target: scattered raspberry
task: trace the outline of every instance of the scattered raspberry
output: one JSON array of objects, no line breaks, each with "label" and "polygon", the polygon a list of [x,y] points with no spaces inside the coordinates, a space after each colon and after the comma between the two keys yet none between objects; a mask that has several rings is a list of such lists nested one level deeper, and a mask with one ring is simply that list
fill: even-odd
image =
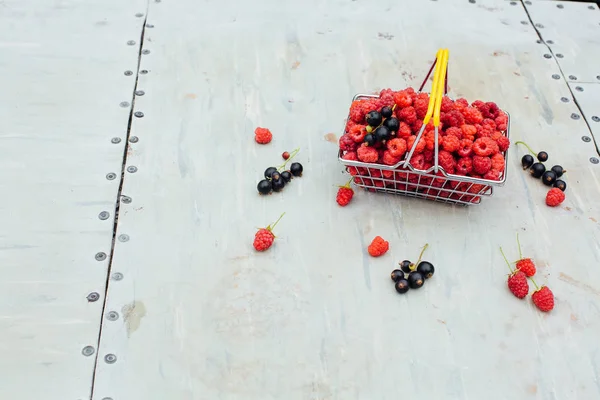
[{"label": "scattered raspberry", "polygon": [[459,127],[465,123],[465,118],[460,111],[456,110],[452,110],[451,112],[445,113],[442,114],[440,119],[444,126],[455,127]]},{"label": "scattered raspberry", "polygon": [[367,163],[375,163],[379,159],[379,155],[377,151],[377,150],[372,147],[366,146],[360,146],[357,151],[357,156],[360,161]]},{"label": "scattered raspberry", "polygon": [[454,158],[450,152],[444,150],[440,150],[438,154],[438,162],[439,166],[443,168],[447,173],[453,174],[455,171],[455,162]]},{"label": "scattered raspberry", "polygon": [[471,173],[472,169],[472,159],[469,157],[461,157],[456,164],[456,174],[461,175],[467,175]]},{"label": "scattered raspberry", "polygon": [[462,113],[464,117],[467,124],[480,124],[483,120],[483,116],[481,112],[477,109],[473,107],[467,107],[462,110]]},{"label": "scattered raspberry", "polygon": [[410,106],[400,110],[397,114],[398,115],[398,119],[407,123],[407,124],[411,124],[415,122],[417,119],[417,117],[415,109],[411,106]]},{"label": "scattered raspberry", "polygon": [[398,137],[406,139],[412,135],[412,131],[410,125],[402,121],[401,120],[400,125],[397,134]]},{"label": "scattered raspberry", "polygon": [[[406,153],[407,149],[407,144],[405,140],[401,138],[395,138],[388,141],[387,142],[387,148],[392,156],[398,158],[400,158]],[[394,164],[390,164],[388,165],[392,165]]]},{"label": "scattered raspberry", "polygon": [[497,153],[491,157],[492,165],[492,169],[499,171],[504,171],[505,165],[505,160],[503,155],[499,153]]},{"label": "scattered raspberry", "polygon": [[453,136],[457,138],[458,139],[462,139],[463,137],[463,133],[461,128],[455,127],[450,127],[445,130],[446,137],[447,136]]},{"label": "scattered raspberry", "polygon": [[483,175],[487,173],[491,168],[492,162],[490,158],[489,157],[475,156],[473,158],[473,171],[478,174]]},{"label": "scattered raspberry", "polygon": [[486,156],[490,156],[494,154],[499,152],[499,148],[496,142],[489,138],[479,138],[474,142],[473,147],[473,151],[476,155],[485,157]]},{"label": "scattered raspberry", "polygon": [[527,296],[529,291],[529,287],[525,273],[520,271],[516,271],[510,275],[507,282],[509,290],[514,294],[517,298],[522,299]]},{"label": "scattered raspberry", "polygon": [[460,145],[457,151],[457,154],[461,157],[469,157],[472,153],[472,151],[473,141],[468,139],[463,139],[460,141]]},{"label": "scattered raspberry", "polygon": [[356,151],[357,147],[358,147],[358,143],[355,142],[349,134],[345,134],[340,137],[339,142],[339,146],[342,151]]},{"label": "scattered raspberry", "polygon": [[[451,153],[455,152],[459,149],[460,145],[460,141],[459,138],[453,135],[446,135],[448,136],[444,137],[443,144],[443,149]],[[458,131],[460,131],[460,129],[456,128]]]},{"label": "scattered raspberry", "polygon": [[368,247],[368,251],[370,255],[374,257],[378,257],[386,253],[389,249],[389,242],[385,241],[382,237],[378,236],[376,236]]},{"label": "scattered raspberry", "polygon": [[546,204],[551,207],[555,207],[561,204],[565,199],[565,194],[560,189],[556,188],[551,188],[553,189],[550,189],[546,196]]},{"label": "scattered raspberry", "polygon": [[477,128],[473,125],[467,124],[465,124],[461,126],[463,137],[465,139],[475,140],[475,136],[477,133]]},{"label": "scattered raspberry", "polygon": [[284,212],[272,226],[270,225],[265,228],[261,228],[256,232],[253,244],[254,248],[258,251],[265,251],[271,247],[274,241],[275,237],[272,231],[273,229],[285,214]]},{"label": "scattered raspberry", "polygon": [[[424,139],[422,137],[416,145],[415,150],[413,154],[418,154],[423,152],[425,148],[426,144]],[[407,148],[408,150],[412,149],[413,145],[415,144],[416,136],[412,136],[408,138],[407,143]]]},{"label": "scattered raspberry", "polygon": [[496,140],[497,145],[498,143],[499,151],[503,152],[507,151],[510,145],[510,140],[506,136],[502,136]]},{"label": "scattered raspberry", "polygon": [[546,286],[542,286],[541,288],[533,293],[532,298],[533,303],[537,306],[537,308],[544,312],[550,312],[554,307],[554,296],[551,290]]},{"label": "scattered raspberry", "polygon": [[398,157],[395,157],[392,155],[390,150],[386,150],[383,154],[382,160],[383,164],[390,165],[394,165],[400,162],[402,158]]},{"label": "scattered raspberry", "polygon": [[353,197],[354,193],[353,189],[351,189],[348,183],[346,186],[341,186],[338,190],[336,197],[336,201],[340,206],[344,207],[349,204]]},{"label": "scattered raspberry", "polygon": [[367,135],[366,126],[357,124],[352,127],[348,133],[354,142],[358,143],[362,143],[363,142],[366,135]]},{"label": "scattered raspberry", "polygon": [[405,108],[411,106],[413,102],[412,98],[409,93],[404,90],[396,92],[393,96],[393,99],[398,108]]},{"label": "scattered raspberry", "polygon": [[487,180],[499,181],[501,176],[501,172],[497,170],[493,169],[490,169],[487,173],[483,175],[483,178]]},{"label": "scattered raspberry", "polygon": [[271,142],[272,138],[272,134],[269,129],[265,128],[257,127],[255,130],[255,141],[260,144],[267,144]]},{"label": "scattered raspberry", "polygon": [[526,276],[531,277],[536,274],[536,269],[535,265],[531,259],[529,258],[525,258],[520,260],[516,263],[516,268],[524,273],[525,273]]}]

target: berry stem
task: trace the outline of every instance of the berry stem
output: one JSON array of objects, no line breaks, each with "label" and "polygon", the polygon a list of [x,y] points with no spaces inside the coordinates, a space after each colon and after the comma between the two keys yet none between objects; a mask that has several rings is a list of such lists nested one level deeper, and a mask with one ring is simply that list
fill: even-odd
[{"label": "berry stem", "polygon": [[422,249],[421,254],[420,252],[419,257],[417,261],[417,262],[413,265],[418,266],[421,261],[423,255],[425,251],[428,247],[429,246],[427,242]]},{"label": "berry stem", "polygon": [[272,224],[272,226],[270,225],[266,228],[270,231],[274,229],[274,228],[277,224],[282,218],[285,214],[285,213],[286,212],[282,213],[275,223]]},{"label": "berry stem", "polygon": [[500,250],[503,257],[511,273],[514,273],[514,271],[511,267],[509,262],[504,253],[502,247],[500,247]]},{"label": "berry stem", "polygon": [[339,186],[345,188],[350,188],[350,185],[354,178],[355,177],[351,177],[349,181],[343,186]]},{"label": "berry stem", "polygon": [[290,155],[290,156],[283,164],[276,168],[279,170],[279,171],[285,168],[288,162],[292,160],[298,153],[300,149],[301,148],[297,148],[291,152]]},{"label": "berry stem", "polygon": [[516,235],[518,247],[519,253],[519,260],[522,260],[523,259],[522,255],[521,244],[520,246],[519,236],[518,231]]},{"label": "berry stem", "polygon": [[524,142],[522,141],[516,141],[515,144],[521,144],[525,146],[529,151],[531,154],[535,156],[536,154],[531,148],[531,147]]},{"label": "berry stem", "polygon": [[537,290],[539,290],[540,289],[536,282],[535,281],[532,277],[529,277],[529,278],[533,283]]}]

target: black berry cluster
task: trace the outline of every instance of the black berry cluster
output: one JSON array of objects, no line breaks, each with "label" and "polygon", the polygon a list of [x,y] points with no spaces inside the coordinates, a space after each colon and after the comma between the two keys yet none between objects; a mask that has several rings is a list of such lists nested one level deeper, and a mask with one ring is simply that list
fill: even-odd
[{"label": "black berry cluster", "polygon": [[380,112],[376,110],[368,112],[365,117],[368,124],[366,128],[367,133],[364,138],[364,142],[371,147],[377,143],[383,143],[391,138],[397,132],[400,127],[400,121],[392,115],[396,106],[395,104],[393,108],[388,106],[383,107]]},{"label": "black berry cluster", "polygon": [[521,160],[523,170],[529,169],[530,175],[537,179],[541,179],[542,183],[547,186],[551,186],[559,189],[564,192],[567,186],[566,182],[562,179],[560,179],[567,171],[560,165],[555,165],[549,170],[547,170],[544,162],[548,161],[549,157],[548,153],[545,151],[541,151],[536,155],[537,163],[532,155],[536,153],[523,141],[518,141],[514,144],[522,144],[532,153],[524,155]]},{"label": "black berry cluster", "polygon": [[410,289],[417,289],[423,286],[426,280],[432,277],[435,271],[433,264],[427,261],[421,261],[423,254],[429,245],[427,243],[423,248],[417,262],[413,264],[410,260],[405,260],[399,263],[401,269],[396,269],[391,272],[391,278],[395,283],[395,288],[398,293],[404,294]]},{"label": "black berry cluster", "polygon": [[289,169],[285,169],[288,163],[299,152],[298,148],[290,154],[286,152],[287,158],[282,155],[282,157],[287,160],[281,165],[277,167],[270,167],[265,170],[264,175],[264,179],[259,182],[257,186],[258,192],[262,195],[267,195],[274,191],[279,192],[295,177],[301,177],[303,170],[303,165],[297,162],[291,163]]}]

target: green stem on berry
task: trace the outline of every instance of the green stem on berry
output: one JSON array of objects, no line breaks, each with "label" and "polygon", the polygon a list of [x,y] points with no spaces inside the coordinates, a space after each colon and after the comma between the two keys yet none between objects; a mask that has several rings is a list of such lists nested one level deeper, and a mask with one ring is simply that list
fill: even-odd
[{"label": "green stem on berry", "polygon": [[419,257],[417,261],[417,262],[413,265],[418,266],[422,259],[422,257],[425,251],[428,247],[429,246],[427,242],[422,249],[421,254],[420,252]]},{"label": "green stem on berry", "polygon": [[516,235],[518,247],[519,253],[519,260],[523,259],[522,254],[521,246],[520,244],[518,231]]},{"label": "green stem on berry", "polygon": [[533,283],[537,290],[539,290],[540,289],[536,282],[535,281],[532,277],[529,277],[529,278]]},{"label": "green stem on berry", "polygon": [[296,148],[296,149],[292,151],[289,158],[281,165],[277,167],[278,171],[280,171],[286,167],[287,163],[295,157],[298,153],[300,149],[301,148]]},{"label": "green stem on berry", "polygon": [[520,141],[516,141],[515,144],[521,144],[525,146],[529,151],[531,154],[535,156],[536,154],[531,148],[531,147],[524,142]]},{"label": "green stem on berry", "polygon": [[272,231],[277,224],[282,218],[285,214],[285,213],[286,212],[282,213],[275,223],[272,224],[272,226],[270,225],[266,228],[267,230]]},{"label": "green stem on berry", "polygon": [[502,247],[500,247],[500,250],[503,257],[511,273],[514,273],[514,270],[512,269],[510,264],[503,251]]},{"label": "green stem on berry", "polygon": [[392,110],[393,112],[396,108],[397,104],[394,104],[392,108]]}]

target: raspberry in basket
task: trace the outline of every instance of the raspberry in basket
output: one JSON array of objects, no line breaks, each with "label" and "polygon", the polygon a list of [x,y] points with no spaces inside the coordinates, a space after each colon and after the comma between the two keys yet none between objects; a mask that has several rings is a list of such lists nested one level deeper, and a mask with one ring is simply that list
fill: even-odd
[{"label": "raspberry in basket", "polygon": [[399,158],[403,156],[406,153],[407,149],[407,144],[405,140],[401,138],[395,138],[393,139],[388,141],[387,143],[387,147],[391,155],[391,156]]},{"label": "raspberry in basket", "polygon": [[465,108],[469,106],[469,104],[467,100],[463,98],[459,98],[454,102],[455,108],[459,110],[460,111],[464,110]]},{"label": "raspberry in basket", "polygon": [[445,113],[441,116],[441,122],[442,122],[444,126],[453,127],[459,127],[464,124],[465,120],[464,116],[462,115],[460,111],[456,110],[452,110],[451,112]]},{"label": "raspberry in basket", "polygon": [[467,107],[462,110],[462,113],[464,117],[467,124],[480,124],[483,120],[483,116],[482,114],[477,108],[473,107]]},{"label": "raspberry in basket", "polygon": [[472,159],[469,157],[462,157],[457,161],[456,165],[456,169],[455,173],[459,175],[468,175],[472,172],[473,166]]},{"label": "raspberry in basket", "polygon": [[503,171],[505,166],[505,160],[503,155],[499,153],[497,153],[491,157],[492,165],[492,169],[499,171]]},{"label": "raspberry in basket", "polygon": [[472,155],[472,151],[473,141],[469,139],[463,139],[460,141],[460,145],[457,151],[457,154],[461,157],[468,157]]},{"label": "raspberry in basket", "polygon": [[503,152],[507,151],[510,145],[510,141],[506,136],[502,136],[496,140],[497,145],[498,143],[499,149],[502,153]]},{"label": "raspberry in basket", "polygon": [[342,151],[356,151],[356,150],[359,145],[359,144],[355,142],[349,134],[345,134],[340,137],[339,142],[339,146]]},{"label": "raspberry in basket", "polygon": [[456,109],[454,102],[449,98],[450,97],[445,96],[442,99],[441,108],[441,112],[447,113]]},{"label": "raspberry in basket", "polygon": [[400,122],[400,125],[397,134],[398,137],[406,139],[412,135],[412,131],[411,126],[404,122]]},{"label": "raspberry in basket", "polygon": [[367,134],[366,126],[360,125],[357,124],[352,127],[348,133],[354,142],[359,143],[363,143],[364,139]]},{"label": "raspberry in basket", "polygon": [[408,124],[413,124],[417,119],[417,115],[415,110],[414,107],[410,106],[400,110],[397,114],[399,120],[406,122]]},{"label": "raspberry in basket", "polygon": [[475,137],[477,133],[477,128],[473,125],[467,124],[465,124],[461,126],[462,134],[462,138],[465,139],[469,139],[473,141],[475,140]]},{"label": "raspberry in basket", "polygon": [[385,241],[382,237],[378,236],[376,236],[368,247],[368,253],[372,256],[374,257],[378,257],[386,253],[389,249],[389,242]]},{"label": "raspberry in basket", "polygon": [[458,139],[462,139],[463,135],[462,129],[457,127],[450,127],[445,130],[446,137],[447,136],[453,136],[457,138]]},{"label": "raspberry in basket", "polygon": [[499,152],[499,148],[496,142],[490,138],[483,137],[476,140],[473,145],[473,151],[476,155],[484,157],[486,156],[490,156],[498,152]]},{"label": "raspberry in basket", "polygon": [[391,154],[390,150],[385,150],[383,154],[382,160],[383,164],[388,165],[394,165],[400,162],[401,161],[401,157],[395,157]]},{"label": "raspberry in basket", "polygon": [[[422,137],[416,145],[415,150],[413,154],[418,154],[423,152],[425,148],[426,144],[424,139]],[[416,136],[412,136],[408,138],[407,143],[407,148],[408,150],[412,149],[416,139]]]},{"label": "raspberry in basket", "polygon": [[480,175],[484,175],[485,174],[491,169],[492,163],[491,159],[489,157],[475,156],[473,158],[473,171],[478,174]]},{"label": "raspberry in basket", "polygon": [[377,151],[377,150],[372,147],[368,146],[360,146],[357,151],[357,156],[360,161],[367,163],[374,163],[378,161],[379,155]]},{"label": "raspberry in basket", "polygon": [[413,102],[412,98],[408,92],[404,90],[394,93],[394,101],[398,108],[405,108],[411,106]]},{"label": "raspberry in basket", "polygon": [[483,179],[497,181],[499,181],[501,176],[501,172],[497,170],[493,169],[490,169],[487,173],[483,175]]},{"label": "raspberry in basket", "polygon": [[423,154],[416,154],[416,151],[411,158],[410,160],[410,164],[416,169],[423,170],[425,169],[425,159]]},{"label": "raspberry in basket", "polygon": [[[444,137],[443,144],[443,149],[451,153],[458,151],[458,150],[460,146],[460,142],[459,138],[453,135],[448,135]],[[461,132],[459,128],[453,128],[460,132]]]},{"label": "raspberry in basket", "polygon": [[438,164],[448,173],[454,174],[455,170],[455,162],[454,158],[450,152],[444,150],[440,150],[438,156]]}]

